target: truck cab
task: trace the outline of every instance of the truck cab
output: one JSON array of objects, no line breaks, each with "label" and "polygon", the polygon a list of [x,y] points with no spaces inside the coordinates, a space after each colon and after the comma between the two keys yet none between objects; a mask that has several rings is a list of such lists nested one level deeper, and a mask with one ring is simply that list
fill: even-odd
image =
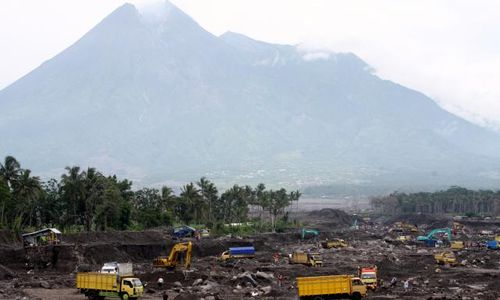
[{"label": "truck cab", "polygon": [[361,280],[366,286],[369,289],[376,290],[376,289],[378,285],[378,271],[376,266],[372,267],[370,267],[360,268],[358,273]]},{"label": "truck cab", "polygon": [[352,286],[352,294],[355,298],[357,294],[358,296],[359,294],[360,298],[366,295],[367,293],[367,287],[363,281],[358,277],[353,277],[351,278]]},{"label": "truck cab", "polygon": [[[143,295],[144,291],[144,288],[140,279],[136,278],[123,278],[121,284],[121,288],[120,288],[122,296],[122,299],[126,300],[126,298],[131,299],[135,299]],[[124,298],[124,295],[128,295],[126,296]]]}]

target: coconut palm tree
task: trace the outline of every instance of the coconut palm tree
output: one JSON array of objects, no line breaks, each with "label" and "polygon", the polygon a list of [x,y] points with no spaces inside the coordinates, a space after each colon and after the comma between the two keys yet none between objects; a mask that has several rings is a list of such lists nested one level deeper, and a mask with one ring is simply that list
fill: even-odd
[{"label": "coconut palm tree", "polygon": [[212,225],[214,221],[213,214],[214,205],[218,198],[218,190],[214,184],[204,177],[203,176],[197,184],[200,189],[200,193],[204,204],[208,209],[202,211],[204,212],[203,216],[203,220],[208,222]]},{"label": "coconut palm tree", "polygon": [[14,198],[18,201],[19,215],[28,213],[28,225],[32,226],[33,222],[34,208],[35,210],[37,199],[38,201],[42,189],[39,177],[31,176],[31,171],[27,169],[22,171],[19,177],[16,181],[14,192]]},{"label": "coconut palm tree", "polygon": [[67,174],[63,174],[61,177],[61,188],[63,196],[68,204],[68,213],[71,214],[72,224],[78,224],[78,216],[77,212],[82,205],[84,194],[84,175],[80,171],[80,166],[74,166],[72,167],[66,167]]},{"label": "coconut palm tree", "polygon": [[10,188],[13,188],[13,186],[18,178],[21,172],[20,163],[12,156],[6,156],[2,165],[0,162],[0,176],[4,178]]},{"label": "coconut palm tree", "polygon": [[202,198],[198,190],[193,183],[189,183],[181,189],[180,200],[185,206],[188,210],[182,213],[191,215],[196,223],[199,222],[199,218],[204,208],[203,201],[202,203]]}]

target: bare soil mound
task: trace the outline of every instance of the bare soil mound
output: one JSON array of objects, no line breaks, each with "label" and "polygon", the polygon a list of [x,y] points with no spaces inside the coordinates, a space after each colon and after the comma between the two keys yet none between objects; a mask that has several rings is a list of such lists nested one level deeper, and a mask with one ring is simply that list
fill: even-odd
[{"label": "bare soil mound", "polygon": [[348,214],[343,210],[328,208],[324,208],[324,209],[313,211],[307,214],[307,218],[311,221],[317,222],[318,223],[322,223],[322,225],[326,225],[333,228],[336,227],[346,227],[352,225],[354,221],[354,217]]},{"label": "bare soil mound", "polygon": [[22,245],[21,236],[9,230],[0,230],[0,246],[14,246],[14,247]]},{"label": "bare soil mound", "polygon": [[404,214],[388,218],[383,222],[387,225],[391,225],[395,222],[402,221],[412,224],[414,224],[420,227],[424,225],[430,228],[438,228],[447,227],[451,226],[452,221],[450,217],[446,216],[439,215],[419,214]]}]

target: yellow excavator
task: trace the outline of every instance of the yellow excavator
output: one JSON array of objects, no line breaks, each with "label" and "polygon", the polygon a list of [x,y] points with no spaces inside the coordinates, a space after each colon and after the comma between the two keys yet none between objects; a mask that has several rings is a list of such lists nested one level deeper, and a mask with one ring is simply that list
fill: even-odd
[{"label": "yellow excavator", "polygon": [[170,252],[169,256],[161,256],[154,259],[153,264],[154,267],[161,268],[174,269],[179,266],[184,266],[185,269],[189,269],[191,264],[192,250],[192,242],[184,242],[180,243],[176,243],[172,248]]}]

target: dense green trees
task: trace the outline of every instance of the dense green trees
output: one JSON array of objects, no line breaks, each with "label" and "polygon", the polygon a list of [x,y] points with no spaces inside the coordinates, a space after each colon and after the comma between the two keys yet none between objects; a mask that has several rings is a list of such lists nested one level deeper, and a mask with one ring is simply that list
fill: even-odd
[{"label": "dense green trees", "polygon": [[26,227],[33,229],[48,226],[53,226],[65,230],[109,230],[140,229],[181,223],[188,224],[203,224],[214,229],[228,223],[241,223],[249,220],[249,206],[258,207],[260,220],[269,220],[274,230],[277,218],[285,214],[285,209],[294,201],[298,201],[300,195],[299,191],[289,193],[284,189],[273,191],[260,184],[255,188],[235,185],[220,194],[215,184],[203,177],[197,182],[184,185],[177,197],[170,187],[164,186],[160,189],[146,187],[136,191],[132,191],[132,181],[120,180],[115,176],[106,176],[94,168],[83,170],[77,166],[67,167],[59,180],[53,179],[42,183],[39,178],[31,175],[31,170],[23,169],[14,157],[8,156],[0,166],[0,228],[9,228],[19,230]]},{"label": "dense green trees", "polygon": [[500,215],[500,191],[482,190],[475,191],[459,187],[452,187],[444,191],[432,192],[434,193],[424,192],[407,194],[405,193],[394,193],[388,196],[382,197],[376,197],[371,199],[371,205],[377,211],[386,214],[415,213],[436,214],[457,214],[464,215],[468,214],[483,215]]}]

